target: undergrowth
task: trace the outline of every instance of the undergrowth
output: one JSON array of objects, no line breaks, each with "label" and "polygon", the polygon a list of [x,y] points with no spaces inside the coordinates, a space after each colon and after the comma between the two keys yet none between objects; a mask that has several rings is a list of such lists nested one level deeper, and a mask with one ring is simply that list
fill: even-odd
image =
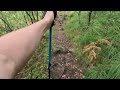
[{"label": "undergrowth", "polygon": [[[65,26],[65,33],[67,36],[67,37],[71,39],[71,42],[73,42],[74,49],[76,58],[79,60],[80,64],[84,69],[84,79],[119,79],[120,77],[120,24],[120,16],[119,18],[120,12],[114,11],[115,12],[105,11],[96,11],[92,13],[91,21],[89,27],[87,24],[87,12],[82,11],[81,15],[80,16],[80,23],[79,25],[77,13],[73,11],[71,13],[71,10],[68,14]],[[85,66],[85,64],[87,59],[82,58],[82,50],[84,46],[101,39],[105,39],[109,40],[112,44],[112,46],[106,46],[102,44],[98,45],[101,49],[100,53],[99,53],[94,61],[92,66],[88,67]]]}]

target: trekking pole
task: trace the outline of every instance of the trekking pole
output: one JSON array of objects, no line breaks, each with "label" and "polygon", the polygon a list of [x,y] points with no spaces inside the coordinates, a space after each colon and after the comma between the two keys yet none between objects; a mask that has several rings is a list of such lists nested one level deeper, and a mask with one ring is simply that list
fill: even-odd
[{"label": "trekking pole", "polygon": [[48,61],[48,76],[50,80],[50,78],[51,67],[52,55],[52,27],[50,27],[49,36],[49,45],[48,56],[49,54]]},{"label": "trekking pole", "polygon": [[[52,28],[54,24],[54,22],[53,22],[50,28],[49,33],[48,47],[48,76],[49,80],[51,76],[50,73],[51,75],[50,71],[51,73],[51,69],[52,55]],[[54,13],[54,19],[55,19],[57,15],[57,11],[53,11]],[[42,18],[44,18],[44,17],[46,13],[46,11],[44,11],[43,14]]]}]

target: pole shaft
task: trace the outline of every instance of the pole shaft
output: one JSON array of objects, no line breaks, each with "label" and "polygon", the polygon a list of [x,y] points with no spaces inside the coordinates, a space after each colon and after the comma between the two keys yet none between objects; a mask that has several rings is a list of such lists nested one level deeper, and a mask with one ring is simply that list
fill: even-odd
[{"label": "pole shaft", "polygon": [[48,63],[48,74],[49,76],[48,76],[50,80],[50,72],[51,67],[52,55],[52,27],[50,27],[49,36],[49,45],[48,56],[49,54]]}]

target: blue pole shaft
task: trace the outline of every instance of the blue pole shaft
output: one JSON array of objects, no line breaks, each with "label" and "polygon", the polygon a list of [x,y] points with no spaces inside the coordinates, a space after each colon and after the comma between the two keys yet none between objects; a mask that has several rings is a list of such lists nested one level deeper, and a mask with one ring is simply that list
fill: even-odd
[{"label": "blue pole shaft", "polygon": [[49,54],[48,61],[48,76],[50,80],[50,71],[52,58],[52,27],[50,27],[49,36],[49,45],[48,56]]}]

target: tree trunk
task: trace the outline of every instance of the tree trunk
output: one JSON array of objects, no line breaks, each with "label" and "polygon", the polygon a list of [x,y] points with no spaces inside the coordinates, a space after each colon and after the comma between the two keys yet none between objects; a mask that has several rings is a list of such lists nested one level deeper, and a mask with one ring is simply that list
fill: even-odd
[{"label": "tree trunk", "polygon": [[89,11],[88,14],[88,25],[90,25],[90,23],[92,15],[92,11]]},{"label": "tree trunk", "polygon": [[79,20],[79,25],[80,23],[80,14],[81,12],[79,10],[78,14]]}]

